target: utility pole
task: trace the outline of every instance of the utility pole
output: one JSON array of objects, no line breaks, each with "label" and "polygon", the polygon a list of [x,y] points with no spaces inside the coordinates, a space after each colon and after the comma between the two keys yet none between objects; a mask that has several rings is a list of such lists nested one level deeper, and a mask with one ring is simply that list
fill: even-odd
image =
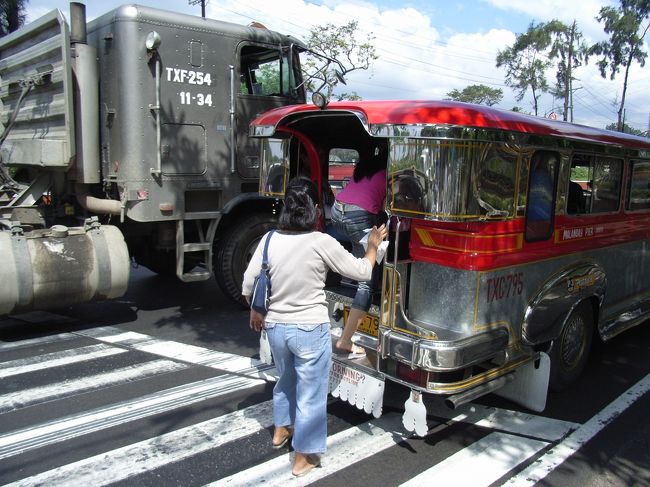
[{"label": "utility pole", "polygon": [[191,5],[195,5],[200,4],[201,6],[202,17],[205,18],[205,6],[207,2],[207,0],[188,0],[189,4]]}]

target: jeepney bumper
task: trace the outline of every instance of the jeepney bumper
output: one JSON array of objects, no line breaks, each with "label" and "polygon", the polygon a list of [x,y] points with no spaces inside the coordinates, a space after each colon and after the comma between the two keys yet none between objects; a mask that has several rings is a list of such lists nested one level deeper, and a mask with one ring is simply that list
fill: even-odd
[{"label": "jeepney bumper", "polygon": [[382,359],[390,358],[407,364],[414,368],[420,368],[428,371],[442,372],[459,370],[497,358],[501,361],[505,361],[505,351],[508,345],[508,335],[505,329],[496,329],[452,341],[445,341],[418,339],[391,329],[379,327],[379,346],[378,351]]}]

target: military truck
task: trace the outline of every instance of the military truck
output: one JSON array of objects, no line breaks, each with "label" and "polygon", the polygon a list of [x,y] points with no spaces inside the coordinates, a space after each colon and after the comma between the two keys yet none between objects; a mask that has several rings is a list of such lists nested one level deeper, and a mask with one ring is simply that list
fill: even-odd
[{"label": "military truck", "polygon": [[70,3],[70,24],[57,9],[0,40],[0,279],[0,315],[120,296],[126,291],[132,261],[158,273],[175,275],[182,281],[208,280],[214,274],[225,294],[239,303],[242,273],[258,239],[275,221],[274,201],[258,197],[259,142],[248,137],[248,123],[264,110],[306,101],[298,54],[307,47],[295,39],[269,30],[259,23],[245,26],[135,5],[124,5],[87,23],[84,4]]}]

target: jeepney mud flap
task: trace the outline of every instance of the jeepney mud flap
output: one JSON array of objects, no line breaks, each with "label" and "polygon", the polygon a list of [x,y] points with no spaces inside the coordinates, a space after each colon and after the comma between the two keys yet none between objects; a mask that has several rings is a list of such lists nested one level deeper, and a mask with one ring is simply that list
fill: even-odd
[{"label": "jeepney mud flap", "polygon": [[515,371],[515,379],[493,393],[499,396],[506,398],[535,412],[542,412],[545,408],[547,397],[548,387],[550,372],[550,359],[548,355],[542,352],[539,359],[539,364],[536,368],[535,361],[532,361]]},{"label": "jeepney mud flap", "polygon": [[412,432],[421,437],[427,436],[428,428],[426,419],[427,415],[426,408],[423,403],[422,396],[419,391],[411,390],[409,397],[404,405],[405,411],[402,418],[403,425],[406,430]]},{"label": "jeepney mud flap", "polygon": [[331,395],[345,401],[361,410],[378,418],[382,413],[383,399],[385,384],[383,375],[365,367],[361,368],[354,367],[333,357],[329,383],[329,391]]}]

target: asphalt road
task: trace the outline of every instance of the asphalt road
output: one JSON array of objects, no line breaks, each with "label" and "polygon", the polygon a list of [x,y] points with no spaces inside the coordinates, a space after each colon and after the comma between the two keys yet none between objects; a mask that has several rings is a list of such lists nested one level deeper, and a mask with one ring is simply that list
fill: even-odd
[{"label": "asphalt road", "polygon": [[569,392],[549,395],[546,410],[535,415],[495,396],[488,396],[453,412],[427,400],[429,433],[423,438],[410,437],[401,426],[401,407],[409,391],[388,385],[382,418],[375,419],[339,400],[332,399],[328,407],[329,450],[320,469],[302,479],[292,479],[289,473],[291,449],[270,449],[271,424],[270,405],[272,383],[249,361],[258,354],[258,336],[247,327],[247,313],[225,299],[214,282],[184,284],[152,274],[144,269],[134,269],[128,294],[119,300],[0,319],[0,485],[75,485],[164,486],[285,484],[330,486],[353,483],[364,485],[453,485],[650,486],[650,324],[645,324],[597,348],[581,381]]}]

